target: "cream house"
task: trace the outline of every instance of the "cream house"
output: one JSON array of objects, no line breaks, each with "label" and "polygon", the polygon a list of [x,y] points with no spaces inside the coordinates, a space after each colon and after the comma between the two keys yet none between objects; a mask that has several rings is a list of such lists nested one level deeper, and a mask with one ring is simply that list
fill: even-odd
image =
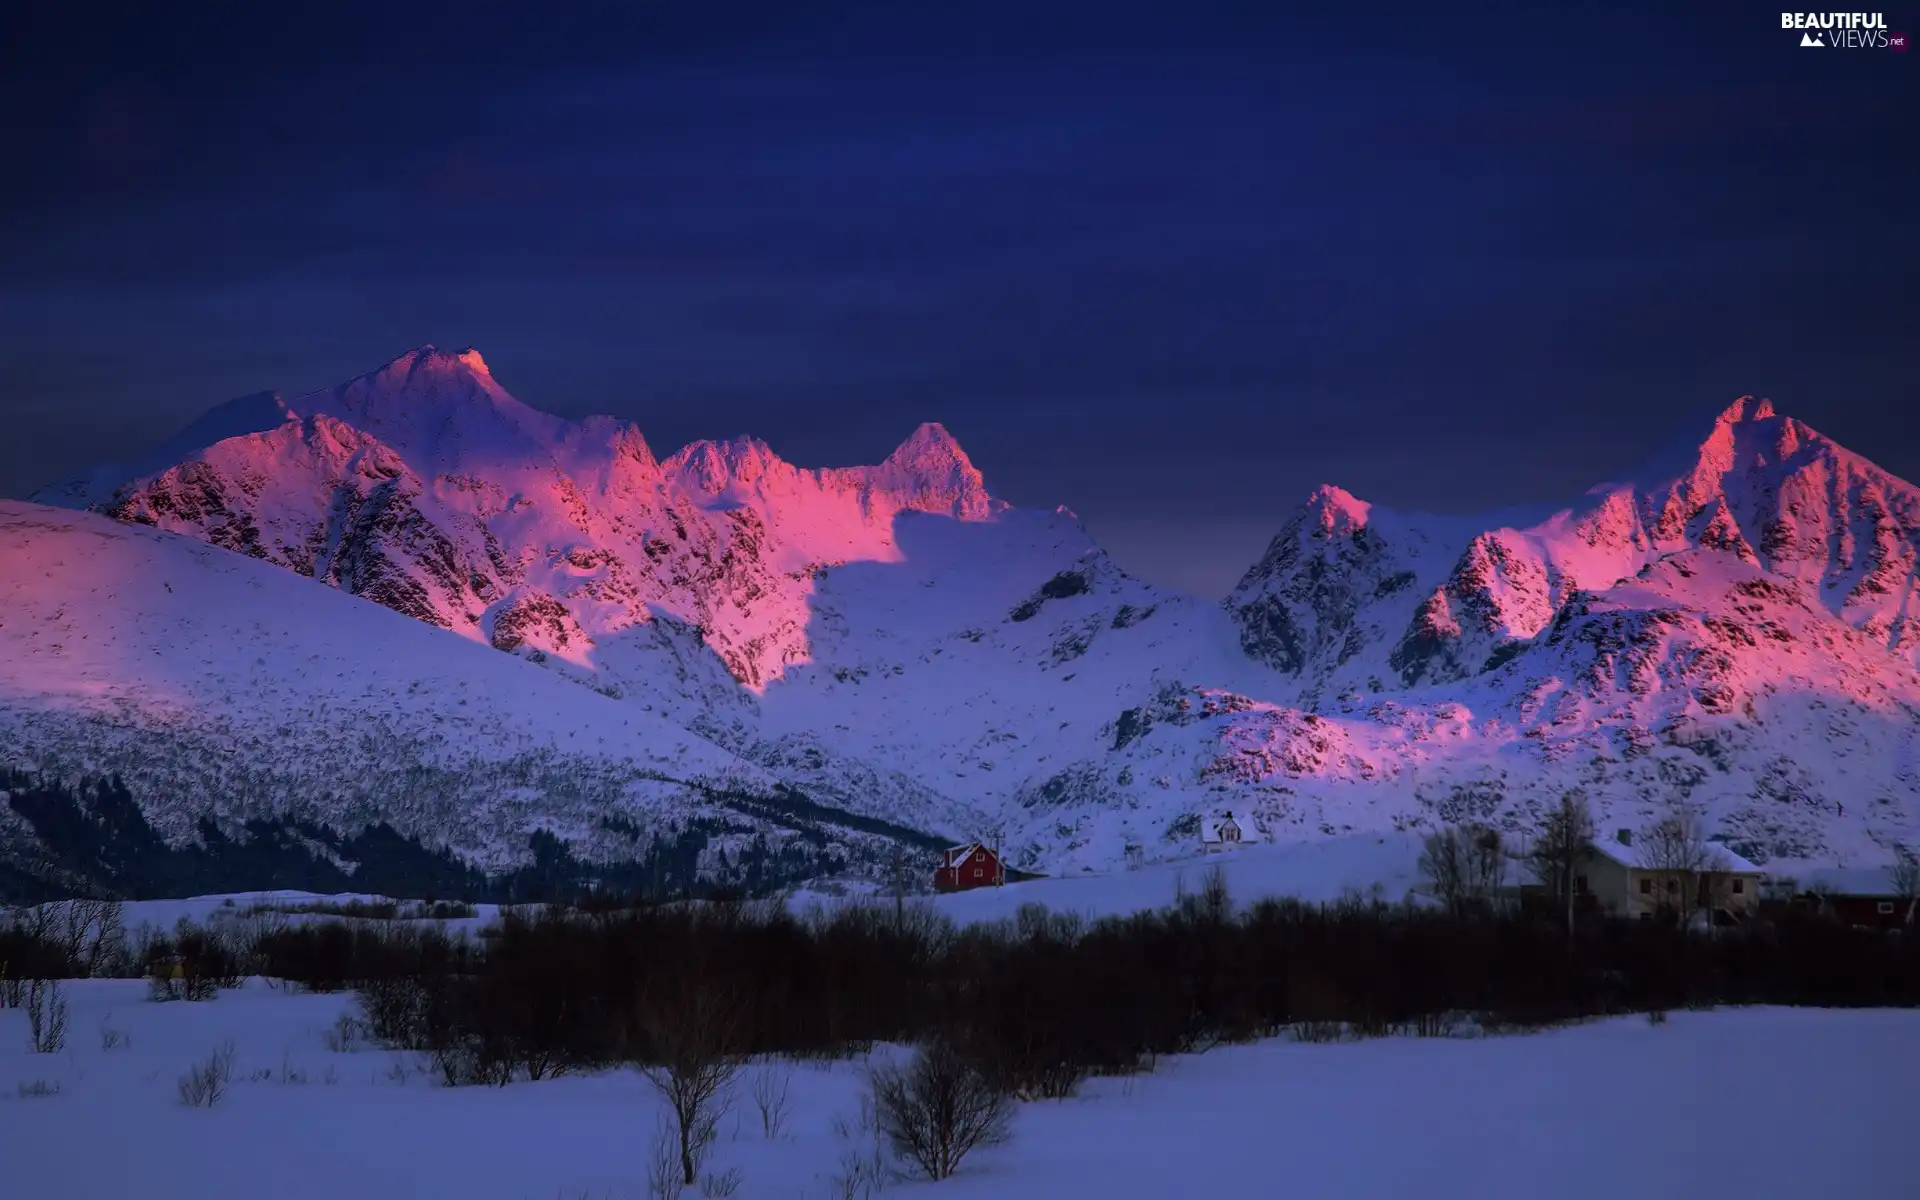
[{"label": "cream house", "polygon": [[1764,870],[1717,842],[1705,846],[1706,868],[1694,872],[1663,869],[1650,860],[1643,847],[1634,845],[1631,831],[1622,828],[1613,839],[1590,842],[1575,871],[1575,893],[1609,916],[1648,920],[1663,909],[1689,913],[1706,910],[1740,921],[1757,909]]},{"label": "cream house", "polygon": [[1253,827],[1251,820],[1243,821],[1230,811],[1213,818],[1203,818],[1201,822],[1201,840],[1207,853],[1221,853],[1235,849],[1250,839],[1249,832]]}]

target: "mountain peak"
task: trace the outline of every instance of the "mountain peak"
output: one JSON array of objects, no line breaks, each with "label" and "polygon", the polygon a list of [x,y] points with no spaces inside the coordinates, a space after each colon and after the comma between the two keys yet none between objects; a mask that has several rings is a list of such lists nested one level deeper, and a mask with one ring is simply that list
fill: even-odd
[{"label": "mountain peak", "polygon": [[887,464],[917,469],[936,468],[957,468],[971,471],[972,463],[959,443],[940,422],[924,422],[896,448],[886,461]]},{"label": "mountain peak", "polygon": [[457,352],[446,352],[429,342],[404,352],[361,378],[372,380],[404,380],[417,376],[470,375],[492,382],[491,372],[479,350],[470,346]]},{"label": "mountain peak", "polygon": [[1365,527],[1371,506],[1340,487],[1330,484],[1323,484],[1312,493],[1302,507],[1302,516],[1322,535],[1348,534],[1357,529]]},{"label": "mountain peak", "polygon": [[905,506],[926,511],[946,512],[961,519],[982,519],[993,511],[996,504],[987,493],[983,477],[954,437],[938,422],[923,422],[879,467],[869,469],[868,479],[898,497]]},{"label": "mountain peak", "polygon": [[1731,403],[1716,419],[1716,425],[1734,425],[1771,419],[1778,416],[1770,400],[1765,398],[1757,399],[1750,395],[1743,395]]}]

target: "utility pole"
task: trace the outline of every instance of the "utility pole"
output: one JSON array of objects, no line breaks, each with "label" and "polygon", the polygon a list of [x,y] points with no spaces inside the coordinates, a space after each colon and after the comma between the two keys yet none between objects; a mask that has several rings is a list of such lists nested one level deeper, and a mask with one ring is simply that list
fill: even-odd
[{"label": "utility pole", "polygon": [[897,843],[892,851],[891,864],[896,929],[904,927],[904,899],[906,879],[906,869],[903,849]]}]

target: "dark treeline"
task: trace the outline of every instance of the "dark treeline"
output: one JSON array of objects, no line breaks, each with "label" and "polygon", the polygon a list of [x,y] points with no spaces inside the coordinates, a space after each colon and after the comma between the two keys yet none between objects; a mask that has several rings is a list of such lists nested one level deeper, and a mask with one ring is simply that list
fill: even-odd
[{"label": "dark treeline", "polygon": [[112,777],[69,783],[0,768],[0,791],[9,807],[33,829],[35,845],[0,852],[0,900],[29,903],[81,894],[146,899],[287,888],[325,894],[356,892],[492,903],[573,902],[593,892],[641,893],[657,899],[705,897],[721,891],[757,896],[848,869],[849,857],[827,830],[840,826],[923,849],[941,839],[809,801],[789,788],[769,797],[711,791],[708,796],[748,816],[762,817],[798,834],[776,844],[756,833],[733,855],[709,852],[716,837],[742,831],[724,820],[697,817],[681,830],[650,835],[614,816],[602,824],[632,841],[630,855],[615,863],[583,862],[562,841],[543,829],[529,835],[530,863],[509,871],[489,874],[380,822],[348,834],[308,821],[253,819],[231,836],[208,819],[198,822],[196,844],[171,846],[154,830],[122,781]]},{"label": "dark treeline", "polygon": [[1517,914],[1465,917],[1356,900],[1326,907],[1265,899],[1236,914],[1219,881],[1163,911],[1088,922],[1030,907],[1011,922],[960,928],[924,907],[846,907],[797,917],[774,903],[717,903],[511,915],[481,941],[453,940],[434,930],[316,925],[287,929],[260,941],[255,969],[318,989],[359,989],[370,1032],[387,1043],[432,1053],[450,1082],[498,1082],[647,1058],[648,1010],[738,1012],[738,1052],[833,1057],[882,1041],[956,1044],[1000,1087],[1019,1096],[1064,1096],[1086,1075],[1146,1070],[1157,1056],[1292,1031],[1306,1039],[1536,1028],[1601,1015],[1729,1004],[1904,1006],[1920,1005],[1920,950],[1911,939],[1859,931],[1797,912],[1711,938],[1650,923],[1593,922],[1570,936],[1552,921]]}]

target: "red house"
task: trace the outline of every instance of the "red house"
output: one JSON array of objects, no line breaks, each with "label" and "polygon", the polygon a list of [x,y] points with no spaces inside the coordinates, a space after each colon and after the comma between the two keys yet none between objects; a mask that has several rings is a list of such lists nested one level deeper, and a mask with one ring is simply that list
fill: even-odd
[{"label": "red house", "polygon": [[994,851],[977,842],[951,848],[943,853],[940,866],[935,870],[934,887],[938,892],[951,892],[986,886],[997,886],[1005,883],[1005,868]]},{"label": "red house", "polygon": [[1901,891],[1885,871],[1869,868],[1830,868],[1813,871],[1807,881],[1803,900],[1822,912],[1854,928],[1902,930],[1913,929],[1920,920],[1920,900]]}]

